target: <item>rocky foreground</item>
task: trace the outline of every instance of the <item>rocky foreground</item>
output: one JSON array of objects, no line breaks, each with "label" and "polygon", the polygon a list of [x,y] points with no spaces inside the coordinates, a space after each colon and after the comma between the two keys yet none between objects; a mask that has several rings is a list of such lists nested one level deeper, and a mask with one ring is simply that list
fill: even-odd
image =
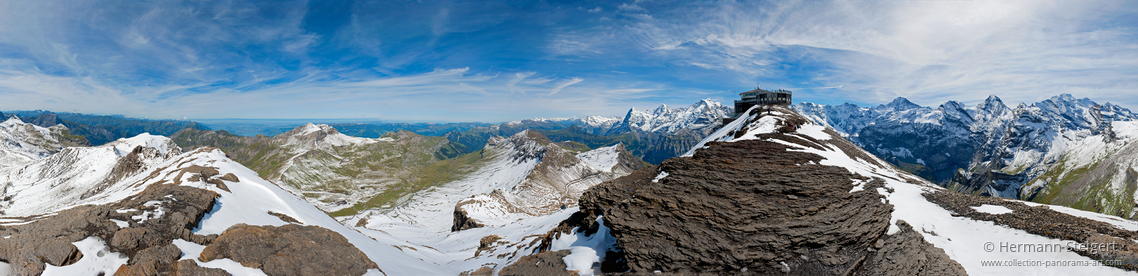
[{"label": "rocky foreground", "polygon": [[[238,224],[220,234],[202,235],[191,232],[214,207],[219,194],[213,191],[169,183],[148,186],[140,193],[115,203],[80,206],[42,217],[26,217],[27,223],[0,227],[0,259],[11,264],[13,275],[40,275],[48,265],[58,267],[74,265],[85,256],[74,243],[89,240],[105,244],[106,248],[97,252],[98,257],[113,260],[125,258],[130,260],[116,268],[115,275],[231,275],[223,269],[199,267],[193,260],[181,259],[184,251],[175,245],[175,241],[189,242],[205,247],[197,261],[204,262],[226,258],[234,260],[243,266],[260,269],[269,275],[359,275],[379,267],[340,234],[318,226],[300,226],[296,220],[281,214],[276,214],[284,221],[293,223],[279,227]],[[192,166],[179,171],[195,181],[226,184],[219,178],[210,179],[217,174],[216,168]],[[225,181],[239,185],[239,179],[229,174]],[[84,271],[94,275],[101,271]]]},{"label": "rocky foreground", "polygon": [[[893,205],[886,203],[877,191],[885,183],[879,179],[868,179],[863,190],[849,193],[855,179],[859,177],[840,167],[819,165],[822,156],[799,152],[788,152],[786,145],[768,141],[749,140],[733,143],[714,144],[697,152],[694,157],[671,159],[660,165],[617,180],[602,184],[586,192],[581,200],[582,212],[594,217],[600,215],[624,251],[610,256],[623,258],[623,263],[614,266],[618,271],[625,266],[633,272],[663,271],[685,273],[766,274],[837,275],[956,275],[965,274],[963,268],[939,249],[926,242],[904,223],[900,234],[886,235]],[[659,170],[668,172],[666,177],[656,180]]]},{"label": "rocky foreground", "polygon": [[[811,124],[791,111],[777,108],[773,115],[753,113],[708,139],[692,156],[669,159],[661,164],[587,189],[580,201],[581,210],[548,235],[552,241],[563,235],[592,235],[600,228],[607,228],[617,243],[594,268],[596,272],[619,274],[650,274],[654,273],[742,275],[955,275],[1000,273],[1004,270],[1046,274],[1074,272],[1116,274],[1135,270],[1135,232],[1122,219],[1090,216],[1076,211],[1054,211],[1044,205],[955,193],[940,188],[882,162],[831,131]],[[1001,242],[1114,243],[1118,246],[1105,250],[1066,248],[1052,255],[983,251],[983,240]],[[984,267],[976,258],[986,256],[994,259],[1009,257],[1042,259],[1079,257],[1099,265],[1084,268]],[[521,269],[536,271],[565,266],[558,259],[569,251],[545,251],[501,270],[503,274]],[[807,124],[800,130],[785,127],[791,124]],[[1001,207],[1010,209],[1005,213],[990,210]],[[599,217],[604,225],[592,223]]]}]

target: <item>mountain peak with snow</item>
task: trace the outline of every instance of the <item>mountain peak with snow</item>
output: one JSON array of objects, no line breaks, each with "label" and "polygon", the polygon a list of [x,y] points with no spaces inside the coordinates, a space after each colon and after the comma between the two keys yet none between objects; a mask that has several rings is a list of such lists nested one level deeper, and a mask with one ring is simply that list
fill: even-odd
[{"label": "mountain peak with snow", "polygon": [[14,115],[9,118],[2,123],[6,126],[11,125],[19,125],[26,124],[17,116]]},{"label": "mountain peak with snow", "polygon": [[289,136],[295,137],[300,136],[308,136],[315,133],[319,133],[325,135],[329,135],[333,134],[338,133],[334,128],[326,124],[315,124],[310,122],[304,125],[295,128],[278,136],[290,137]]},{"label": "mountain peak with snow", "polygon": [[[1024,183],[1040,175],[1048,165],[1057,162],[1070,146],[1090,136],[1104,134],[1109,137],[1111,122],[1138,120],[1138,115],[1127,109],[1111,105],[1100,105],[1087,98],[1077,98],[1070,94],[1060,94],[1036,103],[1022,103],[1010,108],[995,94],[971,108],[950,100],[936,109],[925,108],[913,109],[898,113],[843,105],[839,106],[795,105],[795,109],[813,120],[841,131],[847,137],[870,152],[895,164],[923,171],[922,176],[934,181],[960,181],[956,187],[981,194],[1017,198],[1035,193],[1019,189]],[[888,105],[907,106],[907,102],[899,98]],[[967,172],[991,172],[973,175]],[[958,169],[963,169],[964,173],[958,175]]]},{"label": "mountain peak with snow", "polygon": [[[17,116],[13,116],[0,123],[0,164],[21,164],[44,158],[59,151],[68,146],[78,146],[80,142],[74,141],[64,135],[68,129],[62,125],[56,125],[49,127],[44,127],[25,122]],[[79,141],[84,143],[87,141]]]},{"label": "mountain peak with snow", "polygon": [[985,109],[994,105],[1004,105],[1004,104],[1000,98],[996,95],[995,94],[991,94],[983,101],[976,107],[979,109]]},{"label": "mountain peak with snow", "polygon": [[330,147],[354,145],[361,145],[375,143],[384,139],[373,139],[348,136],[338,132],[335,128],[325,124],[318,124],[308,123],[278,135],[273,138],[274,140],[283,141],[283,144],[294,146],[294,150],[309,150],[324,147]]},{"label": "mountain peak with snow", "polygon": [[154,135],[147,133],[143,133],[133,137],[127,138],[121,138],[106,145],[113,147],[113,148],[118,156],[125,156],[137,147],[151,148],[163,155],[174,154],[179,154],[183,151],[174,141],[169,138],[164,136]]},{"label": "mountain peak with snow", "polygon": [[887,104],[882,106],[896,111],[901,111],[913,109],[922,107],[914,103],[903,97],[898,97],[894,99],[894,100]]},{"label": "mountain peak with snow", "polygon": [[705,99],[684,108],[669,108],[664,104],[649,112],[638,111],[635,107],[631,108],[620,122],[607,131],[604,135],[615,135],[634,131],[645,132],[656,132],[673,133],[687,129],[693,129],[701,132],[718,124],[718,120],[733,115],[732,108],[724,106],[709,99]]}]

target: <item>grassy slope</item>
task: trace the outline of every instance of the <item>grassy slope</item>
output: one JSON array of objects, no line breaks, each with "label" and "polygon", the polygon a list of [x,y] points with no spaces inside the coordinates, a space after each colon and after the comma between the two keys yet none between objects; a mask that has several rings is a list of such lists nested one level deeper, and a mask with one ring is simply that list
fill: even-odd
[{"label": "grassy slope", "polygon": [[[306,152],[297,156],[292,149],[269,137],[264,136],[246,137],[234,135],[224,131],[185,129],[170,137],[180,146],[190,148],[209,146],[220,148],[231,158],[257,172],[265,179],[279,179],[280,183],[300,190],[305,197],[315,198],[322,193],[337,193],[346,194],[366,186],[377,189],[377,194],[365,201],[352,207],[333,212],[334,215],[350,215],[362,210],[381,207],[403,196],[435,185],[452,181],[473,170],[467,166],[478,160],[479,151],[446,160],[440,152],[456,152],[455,148],[443,137],[423,136],[409,132],[393,133],[387,136],[397,140],[392,143],[378,143],[366,145],[335,147],[328,151],[316,150]],[[285,164],[295,156],[294,163],[286,169]]]},{"label": "grassy slope", "polygon": [[403,185],[386,190],[366,201],[347,208],[329,213],[333,216],[350,216],[364,210],[384,207],[407,195],[439,185],[457,180],[463,176],[477,169],[476,165],[482,158],[482,151],[465,154],[457,158],[441,160],[420,168],[412,177],[402,179]]},{"label": "grassy slope", "polygon": [[1113,170],[1113,168],[1104,167],[1102,160],[1089,165],[1078,167],[1073,166],[1064,158],[1049,170],[1029,183],[1044,181],[1048,183],[1038,195],[1031,200],[1041,203],[1067,206],[1082,210],[1107,214],[1133,219],[1131,212],[1134,207],[1134,199],[1135,185],[1132,183],[1117,193],[1111,190],[1111,182],[1117,177],[1126,177],[1125,175],[1107,174],[1099,172],[1105,170]]}]

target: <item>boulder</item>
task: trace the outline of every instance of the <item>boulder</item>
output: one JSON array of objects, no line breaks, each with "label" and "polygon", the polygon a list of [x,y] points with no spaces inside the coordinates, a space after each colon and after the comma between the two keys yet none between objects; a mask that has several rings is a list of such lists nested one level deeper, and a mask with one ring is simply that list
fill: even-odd
[{"label": "boulder", "polygon": [[336,232],[317,226],[305,226],[290,224],[278,227],[272,226],[257,226],[238,224],[226,230],[204,249],[198,261],[205,262],[226,258],[236,261],[247,267],[260,269],[269,275],[362,275],[369,269],[378,269],[378,265],[372,261],[345,238]]}]

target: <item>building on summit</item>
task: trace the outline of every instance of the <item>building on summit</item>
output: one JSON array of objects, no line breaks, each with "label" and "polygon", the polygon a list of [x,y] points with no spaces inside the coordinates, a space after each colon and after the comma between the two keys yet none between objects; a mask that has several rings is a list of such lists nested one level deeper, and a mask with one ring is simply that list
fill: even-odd
[{"label": "building on summit", "polygon": [[734,109],[737,117],[751,107],[757,105],[791,105],[792,91],[780,89],[774,91],[766,90],[756,87],[756,89],[740,93],[741,100],[734,100]]},{"label": "building on summit", "polygon": [[753,106],[758,105],[790,105],[792,100],[792,91],[780,89],[774,91],[766,90],[757,87],[753,90],[739,93],[741,100],[734,100],[734,106],[735,114],[731,117],[722,119],[722,123],[725,125],[733,121]]}]

